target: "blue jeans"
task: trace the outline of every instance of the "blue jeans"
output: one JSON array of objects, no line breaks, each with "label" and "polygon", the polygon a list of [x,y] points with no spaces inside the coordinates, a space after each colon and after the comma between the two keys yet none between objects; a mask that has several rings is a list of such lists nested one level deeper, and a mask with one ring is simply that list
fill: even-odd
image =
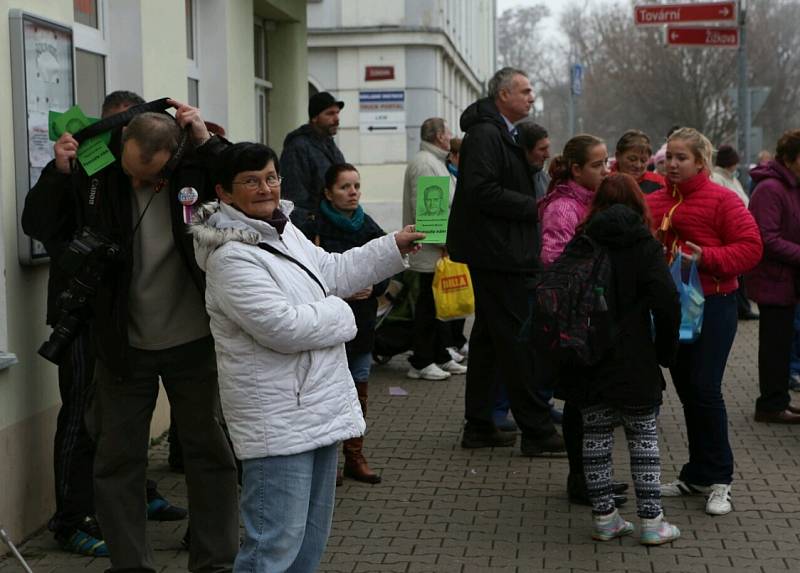
[{"label": "blue jeans", "polygon": [[674,384],[684,409],[689,449],[689,461],[682,468],[679,479],[695,485],[731,484],[734,461],[728,438],[728,424],[726,408],[721,389],[722,380],[729,353],[736,333],[738,317],[736,294],[726,295],[708,295],[705,301],[703,324],[701,335],[693,344],[681,344],[675,364],[670,370]]},{"label": "blue jeans", "polygon": [[331,528],[334,504],[337,461],[337,443],[295,455],[265,457],[243,461],[243,482],[240,507],[245,536],[234,566],[234,573],[313,573],[321,560]]},{"label": "blue jeans", "polygon": [[370,374],[372,362],[372,355],[371,351],[366,353],[348,355],[348,367],[352,377],[356,383],[360,383],[367,382]]}]

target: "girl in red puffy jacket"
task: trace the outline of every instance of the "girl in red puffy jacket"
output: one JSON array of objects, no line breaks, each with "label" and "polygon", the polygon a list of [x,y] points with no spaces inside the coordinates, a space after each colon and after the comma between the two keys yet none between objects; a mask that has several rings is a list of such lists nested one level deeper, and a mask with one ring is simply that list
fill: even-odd
[{"label": "girl in red puffy jacket", "polygon": [[667,186],[647,196],[652,219],[670,262],[679,250],[696,260],[705,296],[702,333],[694,343],[681,345],[675,365],[669,371],[684,409],[690,457],[676,481],[661,486],[662,496],[706,494],[706,513],[721,516],[731,511],[730,493],[733,471],[733,457],[728,439],[727,414],[720,386],[737,327],[737,277],[752,269],[761,258],[762,244],[758,227],[740,199],[734,194],[710,180],[712,145],[706,137],[693,128],[680,128],[669,137],[666,154]]}]

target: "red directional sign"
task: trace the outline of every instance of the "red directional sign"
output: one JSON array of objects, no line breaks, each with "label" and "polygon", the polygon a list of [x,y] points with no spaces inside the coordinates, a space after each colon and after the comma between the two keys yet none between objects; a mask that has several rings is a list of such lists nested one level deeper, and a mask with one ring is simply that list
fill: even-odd
[{"label": "red directional sign", "polygon": [[739,42],[739,30],[735,27],[675,27],[669,26],[667,29],[667,45],[695,46],[738,47]]},{"label": "red directional sign", "polygon": [[658,25],[678,23],[709,21],[736,21],[736,2],[715,2],[713,3],[675,4],[660,4],[640,5],[634,6],[635,16],[635,25]]}]

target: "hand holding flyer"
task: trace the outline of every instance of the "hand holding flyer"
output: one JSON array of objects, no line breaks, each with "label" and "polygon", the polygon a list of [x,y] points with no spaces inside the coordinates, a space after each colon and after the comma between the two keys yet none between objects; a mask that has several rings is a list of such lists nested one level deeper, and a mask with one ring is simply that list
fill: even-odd
[{"label": "hand holding flyer", "polygon": [[423,243],[443,244],[446,242],[449,213],[449,200],[450,176],[423,176],[418,178],[417,187],[416,218],[416,230],[426,234],[426,238],[419,242]]},{"label": "hand holding flyer", "polygon": [[[116,160],[107,145],[110,140],[110,131],[86,140],[78,149],[77,157],[88,175],[92,175]],[[56,141],[65,131],[73,134],[97,121],[97,119],[87,117],[77,105],[62,113],[50,111],[48,124],[50,140]]]}]

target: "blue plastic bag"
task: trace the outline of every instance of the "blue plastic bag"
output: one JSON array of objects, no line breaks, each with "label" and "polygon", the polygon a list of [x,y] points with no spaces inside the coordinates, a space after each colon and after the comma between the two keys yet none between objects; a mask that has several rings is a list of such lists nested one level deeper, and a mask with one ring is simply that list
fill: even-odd
[{"label": "blue plastic bag", "polygon": [[683,256],[680,250],[676,255],[670,269],[672,277],[680,296],[681,310],[681,321],[679,335],[680,343],[694,343],[700,335],[702,329],[705,299],[696,262],[692,260],[688,273],[688,280],[684,281]]}]

